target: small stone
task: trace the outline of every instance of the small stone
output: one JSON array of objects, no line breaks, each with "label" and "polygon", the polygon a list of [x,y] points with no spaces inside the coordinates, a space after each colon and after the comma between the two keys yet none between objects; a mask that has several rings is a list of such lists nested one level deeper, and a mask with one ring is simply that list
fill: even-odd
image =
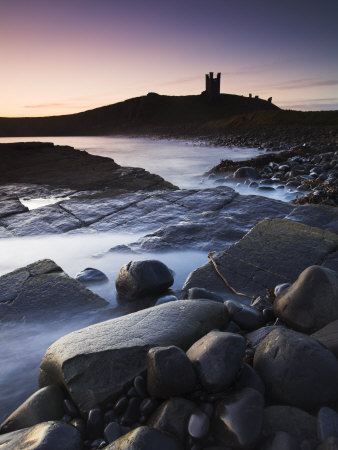
[{"label": "small stone", "polygon": [[194,365],[197,372],[199,381],[208,392],[218,392],[230,386],[234,380],[240,368],[245,351],[245,339],[240,335],[231,333],[216,331],[212,331],[193,344],[187,352],[187,356]]},{"label": "small stone", "polygon": [[263,419],[264,398],[256,389],[246,388],[237,392],[225,395],[224,399],[218,402],[216,406],[213,422],[213,435],[218,439],[226,446],[237,448],[251,448],[256,444],[260,436]]},{"label": "small stone", "polygon": [[274,326],[268,326],[262,327],[258,329],[248,333],[245,336],[251,348],[256,349],[259,344],[264,340],[269,333],[276,329],[276,325],[272,325]]},{"label": "small stone", "polygon": [[77,274],[76,273],[75,279],[83,283],[89,283],[106,282],[108,281],[108,277],[101,271],[97,269],[93,268],[87,268],[82,271]]},{"label": "small stone", "polygon": [[122,434],[120,425],[116,422],[111,422],[105,427],[104,432],[104,437],[106,442],[109,443],[113,442],[114,441],[119,438]]},{"label": "small stone", "polygon": [[275,320],[275,316],[272,308],[267,308],[262,311],[263,318],[267,324],[268,323],[271,322]]},{"label": "small stone", "polygon": [[234,385],[235,390],[238,391],[244,388],[250,388],[255,389],[259,392],[264,396],[265,388],[264,384],[262,380],[255,370],[249,364],[243,363],[242,367],[239,373],[238,377],[235,382]]},{"label": "small stone", "polygon": [[206,290],[208,289],[194,287],[187,290],[184,297],[186,299],[208,299],[223,303],[223,298],[219,295],[213,292]]},{"label": "small stone", "polygon": [[69,399],[64,399],[63,405],[64,405],[65,412],[72,418],[78,417],[79,415],[79,413],[76,407],[73,402]]},{"label": "small stone", "polygon": [[77,428],[78,432],[79,430],[81,434],[84,435],[86,430],[86,426],[84,420],[81,418],[75,418],[70,421],[70,424],[76,428]]},{"label": "small stone", "polygon": [[231,319],[236,323],[243,329],[249,330],[253,330],[262,327],[264,324],[264,320],[261,312],[256,309],[231,300],[226,300],[225,305],[227,308]]},{"label": "small stone", "polygon": [[114,407],[114,411],[117,416],[121,416],[125,411],[128,405],[128,398],[125,396],[123,396],[117,401]]},{"label": "small stone", "polygon": [[151,396],[159,398],[167,398],[189,392],[193,390],[196,382],[196,377],[193,366],[184,351],[178,347],[174,346],[166,347],[155,347],[149,350],[147,357],[147,383],[148,391]]},{"label": "small stone", "polygon": [[199,410],[196,410],[190,417],[188,424],[188,432],[191,437],[197,439],[202,439],[208,434],[210,426],[210,421],[208,415],[207,415],[203,412]]},{"label": "small stone", "polygon": [[299,444],[295,438],[288,433],[283,431],[279,431],[273,436],[266,440],[266,442],[261,446],[260,446],[258,450],[300,450]]},{"label": "small stone", "polygon": [[89,411],[86,430],[89,438],[94,439],[99,437],[102,436],[103,432],[104,424],[102,412],[103,411],[99,408],[94,408]]},{"label": "small stone", "polygon": [[113,409],[109,409],[111,410],[106,411],[104,415],[104,423],[107,424],[111,422],[117,421],[117,416]]},{"label": "small stone", "polygon": [[159,403],[158,400],[154,399],[147,398],[143,400],[140,406],[140,410],[141,414],[146,415],[146,416],[150,414],[157,408]]},{"label": "small stone", "polygon": [[331,436],[338,438],[338,415],[336,411],[327,407],[322,407],[318,413],[317,420],[317,424],[318,438],[320,441],[324,441]]},{"label": "small stone", "polygon": [[155,304],[155,306],[156,306],[173,301],[179,300],[178,299],[176,296],[172,295],[168,295],[158,298]]},{"label": "small stone", "polygon": [[140,397],[147,397],[148,393],[147,395],[146,383],[143,377],[142,376],[138,376],[136,377],[135,378],[133,384],[135,390]]},{"label": "small stone", "polygon": [[126,425],[131,425],[137,422],[140,416],[140,407],[142,400],[142,399],[138,397],[134,397],[129,400],[128,406],[121,420],[121,424]]},{"label": "small stone", "polygon": [[233,176],[235,179],[240,178],[246,178],[257,179],[260,177],[259,173],[255,168],[251,167],[250,167],[245,166],[241,167],[234,172]]}]

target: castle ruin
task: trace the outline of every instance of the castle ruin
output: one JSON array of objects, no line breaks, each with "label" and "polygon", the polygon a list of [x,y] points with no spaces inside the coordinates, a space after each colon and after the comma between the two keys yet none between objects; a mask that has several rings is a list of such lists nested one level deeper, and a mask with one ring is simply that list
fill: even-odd
[{"label": "castle ruin", "polygon": [[220,85],[221,73],[217,73],[217,77],[215,78],[214,79],[214,74],[215,73],[211,72],[208,74],[206,74],[206,88],[205,92],[208,97],[212,99],[217,98],[220,94]]}]

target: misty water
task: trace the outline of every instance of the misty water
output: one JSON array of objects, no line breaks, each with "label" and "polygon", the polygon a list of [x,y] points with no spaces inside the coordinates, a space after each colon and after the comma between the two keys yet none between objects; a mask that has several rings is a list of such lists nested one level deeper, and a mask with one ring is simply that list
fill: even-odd
[{"label": "misty water", "polygon": [[[129,312],[129,308],[119,304],[116,298],[114,282],[120,267],[132,259],[155,258],[162,261],[176,273],[173,289],[180,289],[189,273],[208,261],[206,252],[186,250],[152,254],[146,253],[136,255],[125,253],[107,253],[108,249],[117,245],[135,241],[141,236],[134,234],[100,233],[76,234],[0,239],[0,275],[43,258],[50,258],[60,265],[68,275],[72,276],[87,267],[94,267],[103,271],[110,278],[106,284],[88,286],[109,302],[107,310],[78,315],[73,311],[66,311],[66,316],[59,320],[52,320],[46,316],[39,323],[27,324],[23,321],[13,324],[2,325],[0,336],[0,359],[1,363],[0,382],[0,420],[6,416],[14,409],[29,395],[37,389],[37,379],[39,363],[48,346],[64,334],[92,323],[121,315]],[[1,138],[0,142],[38,141],[53,142],[58,145],[68,145],[94,154],[113,158],[119,165],[142,167],[151,172],[158,174],[178,187],[201,189],[222,184],[222,180],[210,179],[202,175],[223,159],[244,160],[262,153],[259,149],[211,147],[198,143],[188,143],[183,141],[142,138],[108,137],[38,137],[36,138]],[[260,192],[232,183],[226,183],[244,194],[259,194],[287,201],[293,195],[281,190]],[[58,199],[33,199],[24,203],[31,209],[58,201]]]}]

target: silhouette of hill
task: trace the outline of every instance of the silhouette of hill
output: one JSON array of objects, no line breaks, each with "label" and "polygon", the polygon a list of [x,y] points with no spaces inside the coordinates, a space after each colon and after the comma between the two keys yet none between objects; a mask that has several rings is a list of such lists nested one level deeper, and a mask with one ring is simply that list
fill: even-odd
[{"label": "silhouette of hill", "polygon": [[21,118],[0,118],[0,137],[39,136],[101,135],[112,134],[151,134],[166,133],[183,134],[187,132],[198,134],[198,127],[208,122],[228,119],[234,116],[265,110],[270,111],[280,110],[277,106],[265,100],[234,95],[222,94],[212,101],[205,95],[177,96],[167,96],[150,93],[145,96],[129,99],[125,101],[75,114],[45,117]]}]

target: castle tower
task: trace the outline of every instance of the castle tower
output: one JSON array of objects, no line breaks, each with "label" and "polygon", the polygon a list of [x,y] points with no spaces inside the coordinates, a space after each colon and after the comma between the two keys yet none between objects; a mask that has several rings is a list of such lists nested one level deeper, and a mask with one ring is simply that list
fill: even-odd
[{"label": "castle tower", "polygon": [[221,73],[217,73],[217,78],[214,78],[214,76],[213,72],[208,73],[210,74],[206,74],[206,91],[205,89],[206,95],[210,98],[217,98],[220,94],[220,85]]}]

